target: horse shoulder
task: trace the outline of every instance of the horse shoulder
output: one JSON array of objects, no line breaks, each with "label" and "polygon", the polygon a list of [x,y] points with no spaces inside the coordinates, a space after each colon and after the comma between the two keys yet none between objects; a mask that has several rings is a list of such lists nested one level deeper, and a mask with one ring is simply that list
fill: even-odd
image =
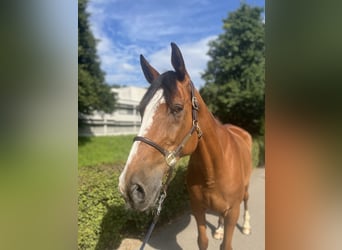
[{"label": "horse shoulder", "polygon": [[231,133],[236,137],[240,138],[246,143],[249,150],[253,149],[252,148],[252,138],[250,134],[245,130],[237,126],[230,124],[225,124],[224,126],[227,130],[230,134]]},{"label": "horse shoulder", "polygon": [[237,150],[239,157],[241,165],[241,169],[243,173],[245,185],[249,185],[248,184],[252,169],[252,138],[250,134],[245,130],[237,126],[229,124],[225,124],[224,126],[235,142],[237,146],[236,150]]}]

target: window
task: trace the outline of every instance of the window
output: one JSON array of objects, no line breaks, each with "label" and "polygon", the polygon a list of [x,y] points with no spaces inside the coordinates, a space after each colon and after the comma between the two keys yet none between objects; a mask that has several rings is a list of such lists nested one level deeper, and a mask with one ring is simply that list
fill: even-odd
[{"label": "window", "polygon": [[133,111],[135,110],[133,105],[121,104],[119,104],[118,109],[118,113],[122,115],[134,115],[135,112]]}]

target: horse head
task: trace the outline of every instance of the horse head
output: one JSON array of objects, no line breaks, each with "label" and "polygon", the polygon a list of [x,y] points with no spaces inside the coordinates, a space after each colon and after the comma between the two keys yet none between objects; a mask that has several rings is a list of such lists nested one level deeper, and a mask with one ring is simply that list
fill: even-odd
[{"label": "horse head", "polygon": [[145,77],[150,85],[139,106],[140,112],[142,119],[141,126],[137,136],[134,141],[127,160],[125,167],[120,176],[119,181],[119,189],[128,204],[131,208],[143,211],[151,207],[155,204],[163,185],[163,178],[168,172],[170,168],[173,168],[179,158],[185,155],[189,155],[196,149],[198,141],[198,136],[193,135],[195,131],[199,133],[199,127],[197,123],[197,113],[198,107],[195,90],[185,66],[182,54],[176,44],[171,43],[172,51],[171,60],[174,71],[168,71],[162,74],[152,67],[142,55],[140,57],[140,63]]}]

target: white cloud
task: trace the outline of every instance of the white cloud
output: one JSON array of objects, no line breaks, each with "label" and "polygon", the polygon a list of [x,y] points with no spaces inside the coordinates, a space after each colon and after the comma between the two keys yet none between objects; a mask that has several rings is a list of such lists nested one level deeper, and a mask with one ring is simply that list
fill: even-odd
[{"label": "white cloud", "polygon": [[[200,76],[206,68],[207,62],[210,58],[207,56],[208,48],[208,41],[216,37],[211,35],[213,25],[199,25],[200,19],[205,17],[199,13],[199,9],[193,8],[191,11],[183,5],[170,4],[170,8],[166,7],[161,2],[156,2],[147,6],[143,4],[128,3],[124,1],[116,1],[115,6],[112,1],[100,0],[90,0],[88,7],[88,11],[90,14],[90,24],[94,35],[99,41],[97,45],[97,52],[101,61],[101,68],[106,74],[106,81],[110,84],[120,84],[142,86],[146,86],[147,84],[141,71],[139,63],[139,55],[143,54],[147,60],[161,72],[172,69],[171,62],[171,54],[170,41],[176,42],[182,51],[187,69],[197,87],[201,87],[204,83]],[[185,25],[184,20],[193,20],[195,25]],[[207,4],[206,2],[200,3],[195,4],[193,3],[186,3],[193,7],[202,4]],[[128,4],[130,8],[128,12],[127,8]]]},{"label": "white cloud", "polygon": [[181,33],[183,27],[174,24],[172,27],[168,21],[171,17],[172,13],[165,11],[164,12],[148,13],[137,13],[133,15],[129,16],[125,16],[124,18],[120,20],[128,37],[133,40],[150,41],[160,41],[166,37]]},{"label": "white cloud", "polygon": [[132,72],[137,69],[132,65],[128,63],[123,63],[121,66],[122,69],[129,72]]},{"label": "white cloud", "polygon": [[128,85],[133,84],[137,84],[138,82],[140,71],[135,65],[135,63],[138,59],[139,52],[143,52],[144,50],[135,45],[121,45],[114,40],[111,34],[106,31],[108,28],[110,17],[110,10],[107,8],[109,1],[90,1],[88,7],[88,11],[90,14],[90,27],[96,39],[98,40],[97,45],[97,53],[100,59],[102,69],[105,73],[106,82],[110,84],[124,84]]}]

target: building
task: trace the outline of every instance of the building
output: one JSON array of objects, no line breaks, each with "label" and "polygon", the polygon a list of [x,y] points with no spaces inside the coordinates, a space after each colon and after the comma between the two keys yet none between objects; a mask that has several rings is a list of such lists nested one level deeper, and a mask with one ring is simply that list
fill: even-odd
[{"label": "building", "polygon": [[81,128],[79,128],[79,135],[84,136],[102,136],[109,135],[132,134],[136,134],[140,127],[141,123],[141,119],[140,115],[138,111],[138,106],[141,100],[147,89],[138,87],[129,86],[129,87],[116,88],[112,88],[112,92],[117,96],[117,107],[113,113],[109,114],[102,112],[95,112],[91,115],[85,116],[83,117],[85,125]]}]

